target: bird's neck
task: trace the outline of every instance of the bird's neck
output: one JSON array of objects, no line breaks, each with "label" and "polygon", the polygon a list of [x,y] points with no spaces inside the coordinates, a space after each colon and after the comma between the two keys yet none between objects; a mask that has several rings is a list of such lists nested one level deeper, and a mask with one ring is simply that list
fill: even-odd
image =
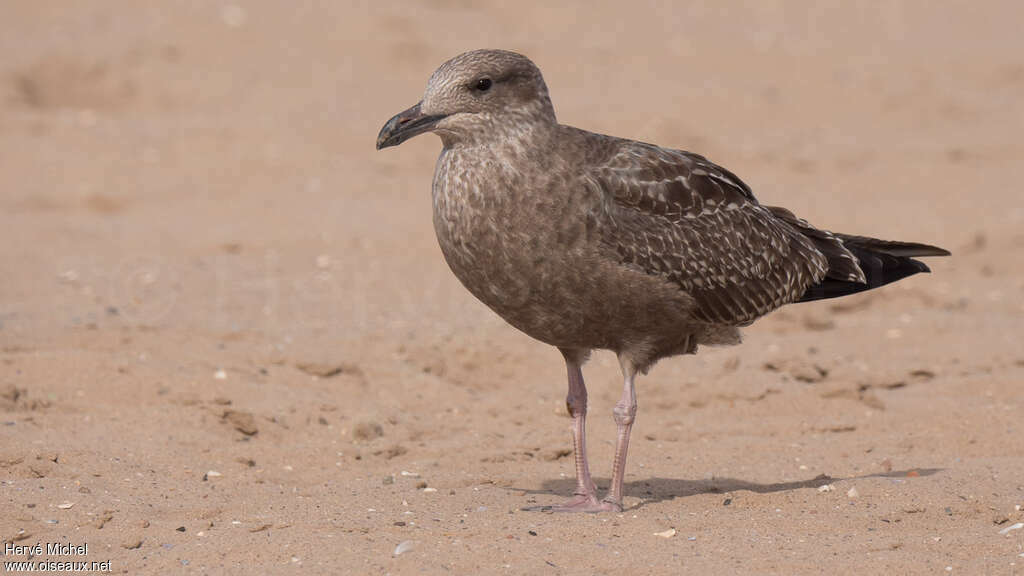
[{"label": "bird's neck", "polygon": [[511,159],[521,156],[533,150],[546,149],[549,141],[553,138],[558,128],[553,109],[549,106],[537,105],[511,110],[504,110],[501,114],[482,118],[469,129],[457,132],[439,133],[445,148],[452,150],[478,148],[485,148]]}]

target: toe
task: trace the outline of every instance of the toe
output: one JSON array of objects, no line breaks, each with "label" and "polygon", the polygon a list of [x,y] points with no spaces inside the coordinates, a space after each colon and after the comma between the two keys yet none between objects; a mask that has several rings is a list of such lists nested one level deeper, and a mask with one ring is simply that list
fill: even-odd
[{"label": "toe", "polygon": [[537,511],[549,513],[582,513],[617,512],[621,512],[621,506],[615,503],[598,500],[595,496],[578,495],[560,504],[530,507],[521,509],[525,511]]}]

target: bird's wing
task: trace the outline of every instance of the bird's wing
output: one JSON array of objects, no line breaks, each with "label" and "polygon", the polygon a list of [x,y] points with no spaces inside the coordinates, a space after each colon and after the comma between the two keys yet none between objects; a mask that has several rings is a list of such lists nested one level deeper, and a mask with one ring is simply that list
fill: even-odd
[{"label": "bird's wing", "polygon": [[730,172],[698,155],[635,142],[626,142],[606,160],[588,166],[586,184],[598,188],[609,220],[601,240],[624,264],[675,282],[696,301],[695,317],[705,322],[744,325],[780,306],[799,299],[808,286],[824,279],[829,266],[827,257],[815,247],[813,241],[757,203],[749,187]]}]

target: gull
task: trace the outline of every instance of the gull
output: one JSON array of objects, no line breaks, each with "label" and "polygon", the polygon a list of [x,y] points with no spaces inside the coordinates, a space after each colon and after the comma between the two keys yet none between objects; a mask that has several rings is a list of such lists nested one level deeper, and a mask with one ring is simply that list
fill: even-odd
[{"label": "gull", "polygon": [[[737,175],[697,154],[559,125],[540,69],[525,56],[505,50],[475,50],[452,58],[432,73],[421,102],[389,119],[378,134],[376,149],[390,148],[426,131],[439,135],[442,145],[432,183],[433,223],[442,253],[453,273],[471,293],[515,328],[562,351],[568,374],[567,408],[571,417],[577,486],[569,501],[545,509],[569,512],[622,511],[623,485],[630,434],[637,412],[635,378],[664,357],[696,353],[699,347],[739,344],[741,328],[782,305],[843,296],[874,288],[929,269],[913,257],[949,255],[946,250],[925,244],[887,241],[820,230],[784,208],[762,205]],[[612,411],[617,433],[610,489],[601,499],[590,473],[586,445],[587,392],[581,369],[593,349],[616,353],[624,379],[622,395]]]}]

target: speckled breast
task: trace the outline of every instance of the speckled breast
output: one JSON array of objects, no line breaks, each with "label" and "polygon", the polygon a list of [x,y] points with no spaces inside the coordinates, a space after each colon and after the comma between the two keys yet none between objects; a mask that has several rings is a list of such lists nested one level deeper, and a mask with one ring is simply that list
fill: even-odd
[{"label": "speckled breast", "polygon": [[552,182],[549,171],[538,171],[526,176],[509,163],[499,164],[485,155],[468,157],[457,150],[444,150],[438,160],[433,186],[434,225],[441,249],[452,271],[471,293],[510,323],[533,337],[557,345],[571,344],[580,328],[580,320],[564,314],[565,309],[577,302],[588,285],[583,270],[589,243],[586,211],[567,183]]}]

